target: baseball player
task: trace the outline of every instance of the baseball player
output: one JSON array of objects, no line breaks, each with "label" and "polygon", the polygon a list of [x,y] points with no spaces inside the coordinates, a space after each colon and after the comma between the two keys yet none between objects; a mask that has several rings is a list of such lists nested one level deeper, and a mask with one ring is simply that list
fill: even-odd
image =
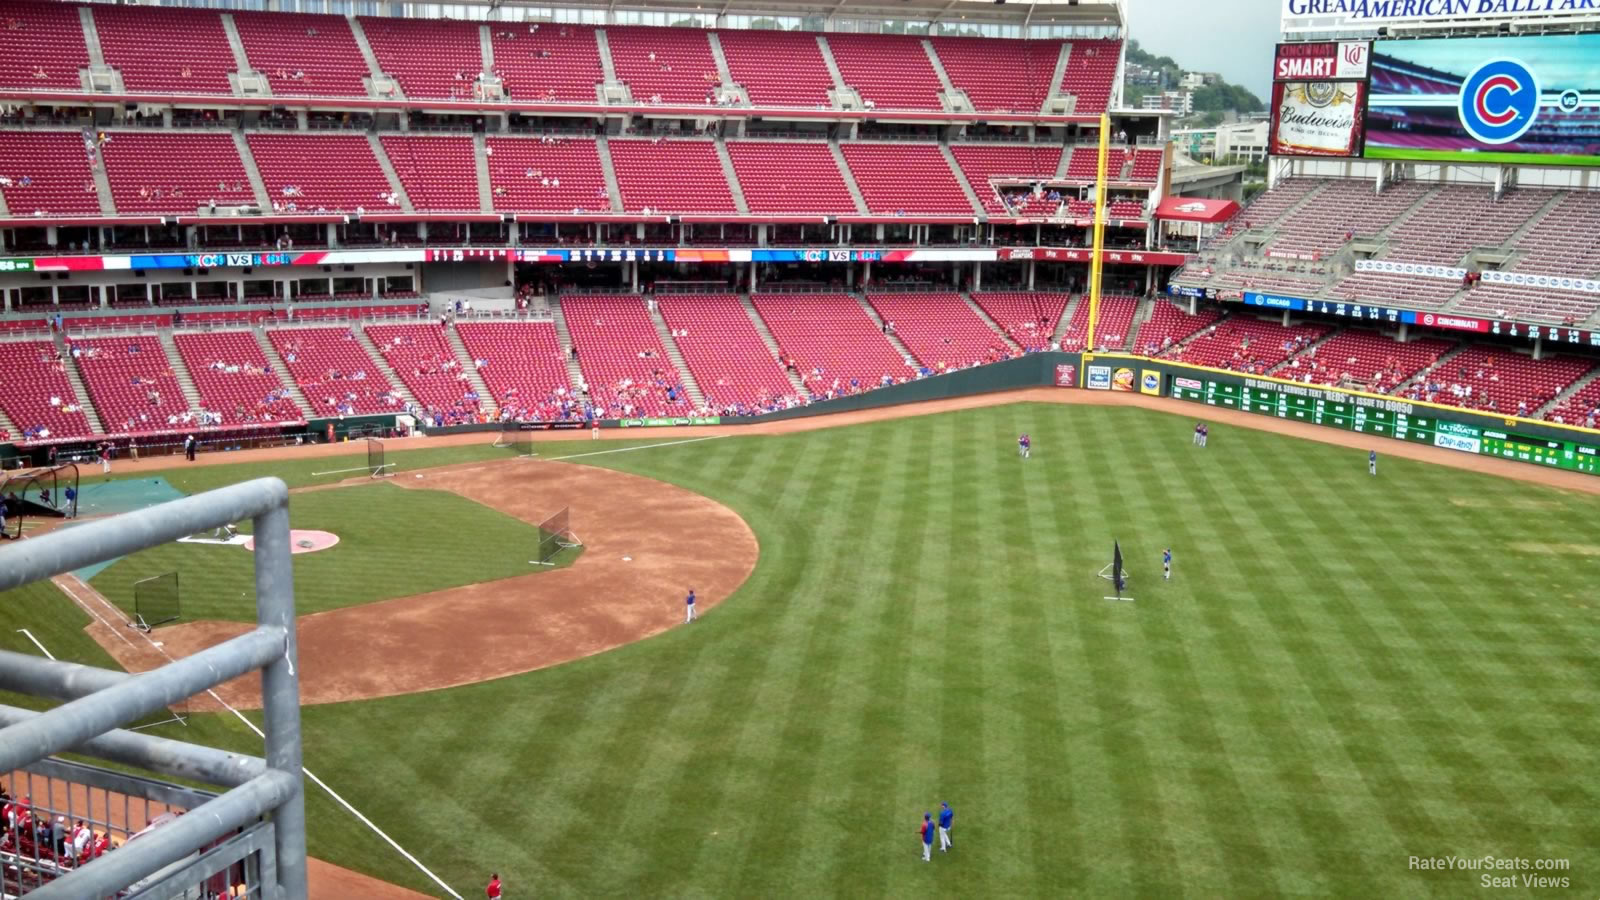
[{"label": "baseball player", "polygon": [[1204,449],[1207,445],[1209,434],[1209,426],[1202,422],[1200,426],[1200,446]]},{"label": "baseball player", "polygon": [[498,873],[491,873],[491,879],[485,888],[485,893],[488,900],[501,900],[502,896],[502,885]]},{"label": "baseball player", "polygon": [[1201,438],[1204,428],[1203,423],[1197,422],[1192,439],[1192,444],[1199,447],[1201,443]]},{"label": "baseball player", "polygon": [[931,853],[935,830],[932,814],[926,812],[920,830],[921,839],[923,844],[922,857],[924,862],[931,862]]},{"label": "baseball player", "polygon": [[0,499],[0,539],[7,538],[6,527],[6,507],[4,501]]},{"label": "baseball player", "polygon": [[195,437],[191,434],[186,437],[183,446],[186,459],[190,462],[195,461],[197,444]]},{"label": "baseball player", "polygon": [[101,442],[99,446],[99,456],[102,467],[103,474],[109,474],[111,470],[111,445],[107,442]]},{"label": "baseball player", "polygon": [[1376,476],[1377,460],[1377,454],[1375,450],[1371,450],[1369,453],[1369,475]]},{"label": "baseball player", "polygon": [[938,830],[941,852],[946,852],[953,845],[949,833],[953,823],[953,812],[948,803],[944,801],[941,805],[938,821]]},{"label": "baseball player", "polygon": [[695,620],[696,597],[694,589],[690,589],[686,598],[686,624],[691,623]]},{"label": "baseball player", "polygon": [[1164,579],[1170,580],[1171,570],[1172,554],[1169,547],[1163,552],[1163,561]]}]

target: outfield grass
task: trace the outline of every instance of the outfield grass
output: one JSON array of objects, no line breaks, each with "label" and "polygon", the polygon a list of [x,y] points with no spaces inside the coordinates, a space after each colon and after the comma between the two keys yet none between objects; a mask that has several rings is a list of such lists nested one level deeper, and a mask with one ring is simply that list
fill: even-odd
[{"label": "outfield grass", "polygon": [[[558,668],[447,691],[304,710],[307,764],[465,894],[498,869],[514,891],[561,896],[1259,895],[1285,893],[1456,896],[1479,891],[1479,872],[1411,870],[1412,855],[1568,859],[1569,896],[1600,892],[1595,647],[1600,514],[1593,498],[1428,464],[1385,458],[1381,478],[1367,476],[1365,452],[1221,427],[1205,451],[1190,446],[1192,420],[1136,409],[1023,404],[778,437],[737,438],[594,457],[585,461],[675,482],[731,505],[755,528],[763,555],[747,585],[694,626]],[[428,883],[312,790],[313,853],[425,891]],[[956,852],[922,865],[913,829],[943,799],[957,809]],[[1120,539],[1137,603],[1107,603],[1097,577]],[[1160,550],[1175,552],[1175,580],[1160,582]],[[1034,435],[1034,459],[1016,458],[1015,435]],[[243,740],[230,728],[199,726],[222,742]]]}]

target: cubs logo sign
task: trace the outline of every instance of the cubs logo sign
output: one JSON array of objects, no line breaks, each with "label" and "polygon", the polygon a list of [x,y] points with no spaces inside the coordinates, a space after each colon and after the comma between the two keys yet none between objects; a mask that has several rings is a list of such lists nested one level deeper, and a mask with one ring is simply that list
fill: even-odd
[{"label": "cubs logo sign", "polygon": [[1536,76],[1528,66],[1518,60],[1504,58],[1485,62],[1463,81],[1458,103],[1459,118],[1466,131],[1480,142],[1495,145],[1506,144],[1519,138],[1531,128],[1539,110],[1540,90]]}]

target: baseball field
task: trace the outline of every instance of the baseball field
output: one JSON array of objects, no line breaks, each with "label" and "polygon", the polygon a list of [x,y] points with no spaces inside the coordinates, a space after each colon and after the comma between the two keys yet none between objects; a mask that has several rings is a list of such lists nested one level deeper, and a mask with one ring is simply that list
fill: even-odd
[{"label": "baseball field", "polygon": [[[157,478],[186,493],[271,473],[290,483],[292,526],[338,534],[337,546],[295,557],[302,640],[305,765],[438,878],[432,880],[320,788],[307,784],[313,856],[430,896],[479,896],[490,871],[501,873],[509,896],[1248,896],[1281,895],[1462,896],[1504,877],[1521,893],[1594,896],[1600,891],[1600,666],[1600,497],[1386,454],[1371,478],[1365,451],[1218,423],[1205,449],[1192,446],[1190,410],[1013,403],[790,434],[537,444],[537,460],[478,445],[389,451],[393,479],[312,475],[341,467],[339,457],[255,461],[115,476]],[[174,544],[125,559],[84,581],[112,607],[126,610],[133,580],[182,569],[184,619],[152,633],[170,653],[251,619],[247,551]],[[61,658],[103,665],[143,663],[81,604],[47,583],[0,595],[0,647],[38,653],[20,627]],[[260,743],[233,713],[201,707],[162,735],[246,750]],[[556,568],[527,565],[538,521],[565,504],[585,549]],[[923,864],[916,826],[944,800],[955,809],[954,850]],[[1105,601],[1113,541],[1121,542],[1132,602]],[[686,588],[704,595],[701,622],[682,624]],[[1032,434],[1032,459],[1017,457],[1018,433]],[[1175,557],[1172,580],[1160,577],[1163,548]],[[223,695],[251,716],[246,689]]]}]

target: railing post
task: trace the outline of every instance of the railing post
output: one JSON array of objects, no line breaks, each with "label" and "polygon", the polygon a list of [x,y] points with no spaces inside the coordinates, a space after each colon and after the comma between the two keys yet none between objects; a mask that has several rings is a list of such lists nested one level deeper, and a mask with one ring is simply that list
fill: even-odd
[{"label": "railing post", "polygon": [[289,898],[307,897],[306,836],[299,705],[297,641],[294,629],[293,586],[288,506],[280,505],[254,517],[256,587],[259,624],[283,625],[289,635],[283,658],[265,667],[261,673],[267,765],[293,778],[296,788],[292,797],[274,813],[274,833],[280,895]]}]

